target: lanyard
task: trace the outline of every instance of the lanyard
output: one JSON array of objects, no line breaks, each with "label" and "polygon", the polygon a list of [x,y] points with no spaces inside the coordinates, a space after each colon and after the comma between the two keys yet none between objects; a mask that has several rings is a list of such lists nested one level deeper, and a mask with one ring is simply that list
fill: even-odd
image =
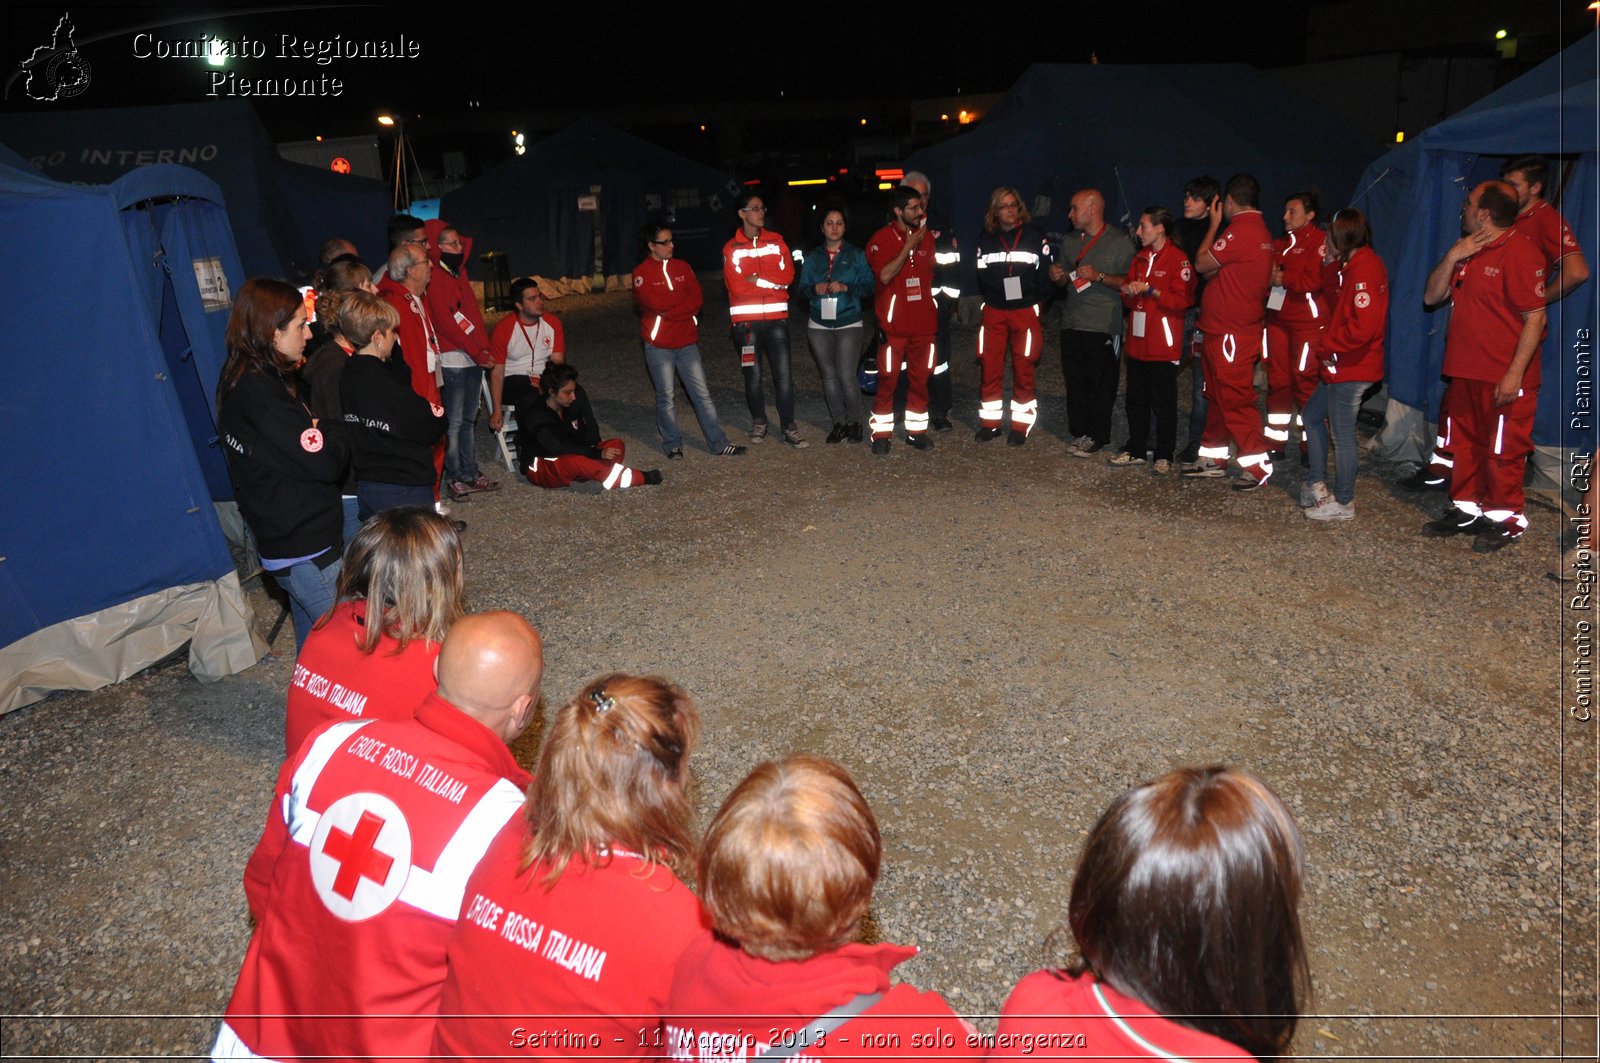
[{"label": "lanyard", "polygon": [[842,244],[840,249],[825,249],[829,258],[826,282],[831,283],[835,262],[838,255],[842,249]]},{"label": "lanyard", "polygon": [[1110,225],[1103,225],[1102,230],[1089,240],[1087,244],[1081,246],[1075,261],[1075,265],[1081,265],[1084,260],[1100,237],[1109,229]]},{"label": "lanyard", "polygon": [[518,317],[517,325],[523,337],[529,348],[530,354],[536,358],[538,353],[538,349],[536,343],[536,339],[542,324],[542,316],[535,324],[535,331],[533,336],[529,336],[527,328]]},{"label": "lanyard", "polygon": [[432,352],[438,354],[441,349],[427,313],[417,296],[407,293],[413,311],[421,320],[424,328],[425,340]]},{"label": "lanyard", "polygon": [[998,242],[1007,253],[1007,276],[1013,275],[1014,265],[1011,257],[1019,245],[1023,229],[1019,224],[1014,230],[1015,235],[1010,247],[1006,247],[1003,234],[996,234]]}]

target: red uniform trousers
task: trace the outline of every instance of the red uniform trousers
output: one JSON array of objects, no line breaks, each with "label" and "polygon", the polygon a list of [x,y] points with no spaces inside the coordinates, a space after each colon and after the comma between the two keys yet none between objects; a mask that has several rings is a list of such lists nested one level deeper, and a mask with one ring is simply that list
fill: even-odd
[{"label": "red uniform trousers", "polygon": [[[591,481],[600,483],[608,490],[643,485],[643,472],[625,466],[619,461],[607,461],[578,454],[568,454],[552,458],[533,458],[528,469],[528,479],[537,486],[552,489],[564,488],[577,481]],[[600,442],[600,450],[615,446],[619,451],[619,460],[625,452],[624,443],[619,438]]]},{"label": "red uniform trousers", "polygon": [[1429,477],[1447,482],[1451,479],[1454,462],[1453,457],[1456,443],[1451,404],[1456,381],[1447,378],[1446,386],[1441,398],[1437,432],[1433,451],[1428,462]]},{"label": "red uniform trousers", "polygon": [[1258,480],[1265,480],[1272,472],[1254,388],[1255,367],[1261,353],[1262,332],[1252,329],[1241,333],[1204,333],[1202,348],[1202,368],[1208,404],[1198,455],[1220,462],[1229,457],[1229,441],[1233,441],[1239,465]]},{"label": "red uniform trousers", "polygon": [[1283,322],[1268,319],[1265,334],[1268,385],[1266,438],[1273,449],[1283,449],[1289,438],[1290,426],[1303,427],[1296,414],[1309,399],[1320,379],[1320,365],[1313,353],[1317,339],[1324,330],[1324,322]]},{"label": "red uniform trousers", "polygon": [[908,436],[925,434],[929,426],[928,401],[928,385],[937,358],[935,333],[907,336],[886,334],[885,342],[878,355],[878,385],[869,422],[873,441],[890,439],[893,433],[895,393],[902,364],[906,365],[909,380],[905,408],[905,428]]},{"label": "red uniform trousers", "polygon": [[1525,529],[1523,480],[1527,455],[1533,451],[1531,433],[1537,401],[1538,388],[1524,388],[1510,404],[1496,407],[1494,401],[1495,383],[1454,377],[1449,384],[1452,395],[1454,465],[1451,474],[1450,494],[1455,507],[1470,515],[1481,516],[1501,524],[1508,522],[1518,531]]},{"label": "red uniform trousers", "polygon": [[1036,307],[1006,310],[984,306],[978,342],[978,355],[981,366],[980,401],[980,422],[984,428],[999,428],[1003,418],[1005,364],[1008,347],[1012,355],[1012,385],[1011,415],[1013,430],[1029,434],[1037,419],[1034,377],[1043,342],[1039,312]]}]

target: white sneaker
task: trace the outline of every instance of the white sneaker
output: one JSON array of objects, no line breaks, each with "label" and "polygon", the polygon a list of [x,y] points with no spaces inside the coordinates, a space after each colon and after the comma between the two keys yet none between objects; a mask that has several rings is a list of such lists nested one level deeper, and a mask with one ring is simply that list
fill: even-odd
[{"label": "white sneaker", "polygon": [[1355,512],[1353,499],[1349,504],[1340,503],[1332,495],[1326,495],[1314,505],[1304,510],[1304,514],[1308,519],[1320,521],[1350,520],[1354,518]]},{"label": "white sneaker", "polygon": [[1195,462],[1184,466],[1180,471],[1180,475],[1186,478],[1216,478],[1223,477],[1226,473],[1225,466],[1208,457],[1201,457]]},{"label": "white sneaker", "polygon": [[1311,484],[1303,484],[1300,491],[1299,504],[1302,508],[1308,509],[1317,505],[1324,499],[1330,498],[1330,493],[1323,481]]}]

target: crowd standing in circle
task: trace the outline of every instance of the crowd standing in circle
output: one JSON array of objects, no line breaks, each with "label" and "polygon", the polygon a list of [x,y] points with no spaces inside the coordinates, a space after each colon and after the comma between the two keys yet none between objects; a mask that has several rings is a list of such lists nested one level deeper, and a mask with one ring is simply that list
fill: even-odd
[{"label": "crowd standing in circle", "polygon": [[[1279,237],[1268,232],[1256,178],[1240,172],[1223,184],[1206,175],[1185,183],[1181,219],[1154,205],[1141,212],[1132,239],[1107,221],[1105,197],[1092,187],[1072,195],[1065,236],[1040,232],[1017,188],[993,190],[974,257],[982,308],[976,438],[1024,445],[1039,417],[1035,380],[1045,317],[1058,315],[1070,455],[1197,480],[1232,478],[1235,490],[1258,490],[1297,449],[1306,517],[1321,522],[1354,518],[1354,412],[1383,380],[1388,282],[1363,215],[1343,210],[1358,243],[1337,249],[1322,226],[1321,194],[1312,187],[1285,196]],[[344,410],[344,377],[356,350],[338,327],[339,308],[374,286],[400,317],[385,376],[358,365],[353,397],[402,377],[447,423],[432,451],[432,477],[413,462],[401,480],[344,469],[342,542],[377,507],[418,503],[425,486],[439,510],[499,486],[478,472],[471,440],[483,369],[488,368],[488,424],[499,431],[517,406],[520,470],[531,483],[554,488],[587,479],[611,488],[657,482],[659,472],[622,465],[621,440],[603,439],[583,385],[570,403],[539,385],[545,366],[565,363],[565,333],[533,278],[512,283],[513,312],[488,331],[466,277],[472,241],[451,225],[401,216],[391,220],[391,257],[375,283],[344,240],[329,240],[315,287],[326,305],[305,374],[290,386],[324,439],[345,423],[372,434],[374,418]],[[744,378],[752,444],[769,438],[764,382],[771,375],[783,442],[805,449],[797,421],[788,322],[791,297],[801,297],[831,423],[828,444],[871,438],[873,453],[886,454],[899,424],[913,449],[932,449],[931,434],[950,428],[949,323],[962,253],[951,233],[928,221],[929,180],[914,172],[890,196],[889,221],[859,250],[847,240],[843,207],[820,210],[821,241],[802,257],[766,226],[766,203],[751,190],[735,201],[737,229],[722,251],[732,337]],[[1502,323],[1483,356],[1463,353],[1482,339],[1479,328],[1451,329],[1438,437],[1430,465],[1406,486],[1445,489],[1461,449],[1469,459],[1445,514],[1425,528],[1431,536],[1474,535],[1476,551],[1493,551],[1518,540],[1526,524],[1517,480],[1531,447],[1543,305],[1588,280],[1588,266],[1569,227],[1543,198],[1549,167],[1537,156],[1508,162],[1485,202],[1464,212],[1465,237],[1443,259],[1426,293],[1482,324]],[[657,431],[669,462],[683,456],[674,385],[681,380],[712,455],[741,456],[718,420],[699,344],[700,281],[677,255],[670,226],[650,225],[633,279],[645,363],[655,388]],[[1520,292],[1466,282],[1469,262],[1500,254],[1503,234],[1528,268]],[[1179,447],[1176,393],[1183,366],[1192,366],[1189,439]],[[1115,400],[1124,375],[1130,431],[1120,447],[1111,438]],[[366,503],[357,499],[357,481],[407,487]],[[1467,380],[1499,385],[1516,376],[1518,394],[1477,396]],[[878,378],[870,409],[850,378],[863,367]],[[1256,394],[1258,372],[1266,379],[1265,417]],[[1330,443],[1336,486],[1326,487]],[[1521,252],[1532,242],[1542,265]]]},{"label": "crowd standing in circle", "polygon": [[[265,568],[290,596],[299,655],[286,702],[285,761],[244,883],[255,930],[212,1052],[215,1059],[501,1054],[507,1048],[563,1058],[897,1057],[910,1040],[935,1055],[1093,1059],[1270,1058],[1289,1052],[1310,984],[1299,918],[1305,855],[1292,815],[1262,779],[1235,767],[1182,768],[1121,794],[1088,833],[1065,912],[1073,961],[1026,977],[1010,992],[995,1035],[979,1034],[940,997],[891,980],[916,949],[857,940],[884,859],[878,824],[861,790],[838,763],[804,754],[757,766],[729,795],[701,840],[690,821],[690,760],[702,725],[692,697],[667,679],[610,674],[589,682],[555,714],[531,777],[507,748],[534,715],[545,660],[539,634],[516,614],[466,612],[460,525],[436,512],[448,413],[438,402],[444,351],[423,308],[431,265],[420,244],[400,240],[378,285],[339,248],[317,282],[327,316],[314,372],[304,356],[312,332],[298,291],[261,277],[241,287],[229,324],[218,416],[230,471]],[[1346,520],[1354,515],[1356,409],[1382,373],[1388,279],[1364,214],[1344,207],[1323,233],[1314,191],[1288,196],[1281,241],[1267,233],[1253,177],[1186,186],[1185,222],[1205,225],[1196,260],[1184,253],[1185,225],[1158,205],[1140,212],[1137,252],[1123,258],[1094,189],[1073,196],[1074,236],[1059,245],[1032,232],[1016,189],[997,188],[980,254],[985,286],[985,358],[1013,361],[1009,423],[986,362],[979,439],[1029,434],[1039,302],[1068,299],[1070,389],[1080,380],[1078,458],[1105,450],[1104,357],[1128,354],[1129,441],[1108,464],[1165,472],[1176,457],[1176,378],[1187,341],[1197,346],[1209,404],[1189,475],[1212,479],[1232,456],[1244,490],[1267,483],[1297,423],[1306,449],[1300,498],[1310,520]],[[1453,503],[1429,534],[1475,534],[1477,550],[1495,551],[1523,534],[1521,471],[1530,443],[1546,302],[1582,283],[1588,267],[1542,191],[1543,171],[1520,159],[1515,180],[1483,182],[1468,192],[1460,238],[1427,278],[1426,301],[1455,303],[1443,365],[1451,390],[1439,444]],[[819,333],[844,332],[870,292],[884,333],[871,425],[874,453],[887,452],[903,373],[907,442],[930,448],[929,379],[940,374],[938,245],[925,219],[926,187],[895,191],[891,222],[868,240],[864,279],[851,266],[842,211],[823,215],[824,242],[800,270]],[[536,485],[660,483],[660,473],[624,466],[621,440],[601,439],[537,286],[522,285],[511,324],[488,339],[493,418],[514,405]],[[775,342],[793,263],[748,196],[731,249],[746,287],[740,356],[759,392],[758,350],[774,374],[784,438],[796,448],[786,340]],[[672,264],[670,229],[653,228],[636,288],[645,356],[659,392],[703,376],[697,341],[698,282]],[[1279,345],[1287,365],[1270,370],[1266,425],[1255,403],[1254,368]],[[732,454],[711,407],[690,396],[713,454]],[[351,456],[366,524],[345,534]],[[813,353],[843,369],[830,335],[814,338]],[[677,440],[658,403],[658,427],[669,456]],[[841,442],[858,421],[834,421]]]}]

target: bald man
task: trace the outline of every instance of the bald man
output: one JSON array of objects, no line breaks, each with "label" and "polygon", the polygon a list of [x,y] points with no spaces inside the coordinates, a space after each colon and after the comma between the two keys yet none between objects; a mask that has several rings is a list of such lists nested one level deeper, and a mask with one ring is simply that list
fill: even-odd
[{"label": "bald man", "polygon": [[1051,281],[1065,292],[1060,351],[1067,394],[1068,431],[1074,438],[1068,449],[1070,456],[1088,458],[1109,446],[1113,410],[1119,383],[1123,312],[1120,290],[1135,256],[1133,243],[1127,234],[1106,224],[1104,198],[1098,190],[1084,189],[1072,196],[1068,214],[1074,230],[1062,242],[1058,259],[1049,269]]},{"label": "bald man", "polygon": [[213,1051],[213,1059],[423,1057],[428,1053],[445,972],[447,940],[460,912],[465,883],[494,836],[519,811],[529,779],[506,745],[525,729],[535,710],[543,668],[542,642],[526,620],[510,612],[466,616],[448,631],[438,659],[439,689],[422,703],[413,719],[344,722],[313,733],[282,768],[264,833],[245,871],[246,896],[257,925]]}]

